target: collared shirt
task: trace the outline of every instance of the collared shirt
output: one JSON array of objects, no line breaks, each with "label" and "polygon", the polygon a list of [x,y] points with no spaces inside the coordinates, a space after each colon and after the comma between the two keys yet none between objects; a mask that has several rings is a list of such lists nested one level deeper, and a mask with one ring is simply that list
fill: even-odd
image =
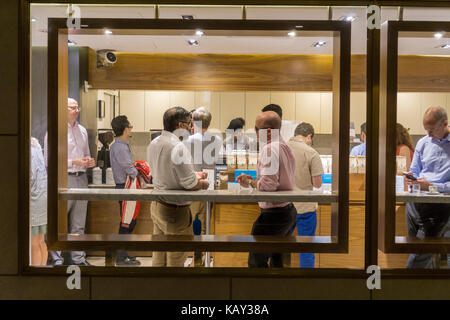
[{"label": "collared shirt", "polygon": [[110,159],[114,180],[116,184],[121,184],[126,182],[127,175],[134,179],[137,174],[137,169],[134,167],[131,155],[131,151],[128,143],[118,138],[116,138],[114,143],[110,146]]},{"label": "collared shirt", "polygon": [[[280,135],[278,141],[273,141],[267,144],[262,147],[257,167],[258,178],[257,189],[260,191],[287,191],[294,190],[295,182],[295,158],[290,148]],[[269,202],[258,202],[260,208],[266,209],[268,208],[283,207],[289,204],[289,202],[279,202],[275,203]]]},{"label": "collared shirt", "polygon": [[[294,155],[296,164],[295,177],[295,190],[313,190],[312,177],[317,176],[321,176],[323,173],[322,161],[318,152],[308,145],[302,137],[296,136],[298,137],[293,137],[289,140],[288,144]],[[294,204],[299,214],[303,213],[312,212],[317,209],[317,203],[298,202]]]},{"label": "collared shirt", "polygon": [[192,157],[194,169],[195,171],[200,172],[204,169],[214,169],[216,163],[218,163],[220,152],[222,145],[222,139],[218,136],[207,131],[203,133],[199,132],[195,133],[188,138],[185,142],[183,141],[190,152]]},{"label": "collared shirt", "polygon": [[[68,130],[67,134],[68,138],[68,147],[67,151],[68,157],[68,172],[76,172],[80,171],[85,172],[87,167],[82,166],[72,165],[72,160],[77,159],[91,157],[89,148],[88,139],[88,135],[86,129],[76,121],[73,127],[68,123]],[[47,140],[48,138],[47,133],[44,140],[44,155],[46,166],[48,166],[48,144]]]},{"label": "collared shirt", "polygon": [[410,169],[416,178],[423,178],[437,186],[439,192],[450,192],[450,132],[443,140],[435,140],[428,136],[421,138],[417,143]]},{"label": "collared shirt", "polygon": [[[148,151],[148,161],[155,190],[189,190],[196,186],[198,182],[197,176],[195,174],[190,153],[186,146],[182,143],[176,135],[168,131],[163,130],[160,136],[151,142]],[[186,205],[192,203],[189,201],[169,201],[163,200],[166,202],[181,205]]]},{"label": "collared shirt", "polygon": [[366,156],[366,142],[362,143],[361,144],[354,147],[352,149],[350,153],[351,156]]},{"label": "collared shirt", "polygon": [[31,158],[30,191],[30,204],[31,222],[31,226],[38,226],[47,224],[47,174],[43,156],[41,147],[36,138],[31,138]]}]

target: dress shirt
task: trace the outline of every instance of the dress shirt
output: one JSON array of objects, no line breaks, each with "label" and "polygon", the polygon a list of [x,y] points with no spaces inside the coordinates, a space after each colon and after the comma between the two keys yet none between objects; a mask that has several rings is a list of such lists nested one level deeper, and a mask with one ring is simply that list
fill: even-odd
[{"label": "dress shirt", "polygon": [[443,140],[435,140],[428,136],[421,138],[418,142],[416,146],[413,159],[411,164],[410,171],[418,178],[423,178],[437,186],[439,192],[450,192],[450,133]]},{"label": "dress shirt", "polygon": [[366,156],[366,142],[362,143],[361,144],[354,147],[352,149],[350,153],[351,156]]},{"label": "dress shirt", "polygon": [[[78,172],[80,171],[85,172],[87,167],[82,166],[72,165],[72,159],[91,158],[88,141],[88,135],[86,129],[76,121],[73,127],[68,123],[68,130],[67,134],[68,138],[68,147],[67,151],[68,157],[68,172]],[[48,137],[46,133],[44,144],[44,155],[46,166],[48,166]]]},{"label": "dress shirt", "polygon": [[118,138],[116,138],[110,149],[110,159],[114,180],[116,184],[122,184],[126,182],[127,175],[134,179],[137,174],[137,169],[134,167],[131,155],[131,151],[128,143]]},{"label": "dress shirt", "polygon": [[31,222],[31,226],[38,226],[47,224],[47,174],[43,156],[41,147],[37,139],[31,137],[31,165],[30,188],[30,204]]},{"label": "dress shirt", "polygon": [[[148,161],[153,181],[154,187],[157,190],[189,190],[196,186],[198,182],[197,176],[195,174],[190,153],[188,149],[179,139],[176,135],[168,131],[163,130],[160,136],[151,142],[148,151]],[[187,205],[191,203],[190,201],[179,202],[175,201],[163,201],[180,205]]]},{"label": "dress shirt", "polygon": [[206,131],[205,133],[199,132],[195,133],[188,138],[185,143],[186,146],[190,151],[192,157],[194,169],[195,171],[200,172],[204,169],[215,169],[215,164],[218,163],[220,151],[222,146],[222,139],[218,136],[213,134]]},{"label": "dress shirt", "polygon": [[[258,178],[257,189],[260,191],[287,191],[294,190],[295,182],[295,159],[291,149],[280,136],[278,141],[273,141],[262,147],[259,161],[257,166]],[[268,208],[283,207],[289,204],[289,202],[279,202],[275,203],[267,202],[259,202],[260,208],[266,209]],[[271,160],[275,160],[272,164]]]}]

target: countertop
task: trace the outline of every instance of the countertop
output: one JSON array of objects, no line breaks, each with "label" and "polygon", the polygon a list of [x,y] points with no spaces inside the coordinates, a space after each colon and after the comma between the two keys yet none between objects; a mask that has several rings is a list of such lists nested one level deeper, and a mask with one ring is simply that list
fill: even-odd
[{"label": "countertop", "polygon": [[430,194],[427,192],[422,192],[419,194],[405,192],[401,193],[397,193],[396,196],[396,201],[399,202],[407,202],[430,203],[450,203],[450,194],[446,193]]},{"label": "countertop", "polygon": [[222,202],[243,203],[263,201],[276,202],[306,202],[329,203],[338,202],[338,194],[326,194],[316,191],[289,191],[267,192],[258,191],[253,189],[245,190],[208,190],[194,191],[172,190],[136,189],[131,190],[98,188],[80,189],[70,188],[72,189],[60,189],[59,194],[59,199],[64,200],[116,200],[139,201],[201,201]]}]

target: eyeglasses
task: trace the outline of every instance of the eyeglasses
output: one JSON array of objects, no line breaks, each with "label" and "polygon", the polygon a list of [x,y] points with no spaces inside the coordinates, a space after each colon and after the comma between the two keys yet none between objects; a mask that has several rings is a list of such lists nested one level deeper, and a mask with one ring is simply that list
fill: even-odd
[{"label": "eyeglasses", "polygon": [[188,127],[192,127],[192,121],[179,121],[188,125]]},{"label": "eyeglasses", "polygon": [[77,106],[79,107],[69,106],[68,105],[68,109],[72,110],[73,111],[77,110],[80,111],[81,109],[81,107]]},{"label": "eyeglasses", "polygon": [[134,127],[131,125],[129,125],[126,127],[132,129]]}]

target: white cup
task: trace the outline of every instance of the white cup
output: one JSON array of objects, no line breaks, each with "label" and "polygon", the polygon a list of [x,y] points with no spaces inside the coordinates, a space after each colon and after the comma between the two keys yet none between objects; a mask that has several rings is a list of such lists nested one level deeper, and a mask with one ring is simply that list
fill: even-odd
[{"label": "white cup", "polygon": [[434,185],[430,185],[429,188],[429,192],[432,193],[436,193],[438,192],[437,188],[438,187]]}]

